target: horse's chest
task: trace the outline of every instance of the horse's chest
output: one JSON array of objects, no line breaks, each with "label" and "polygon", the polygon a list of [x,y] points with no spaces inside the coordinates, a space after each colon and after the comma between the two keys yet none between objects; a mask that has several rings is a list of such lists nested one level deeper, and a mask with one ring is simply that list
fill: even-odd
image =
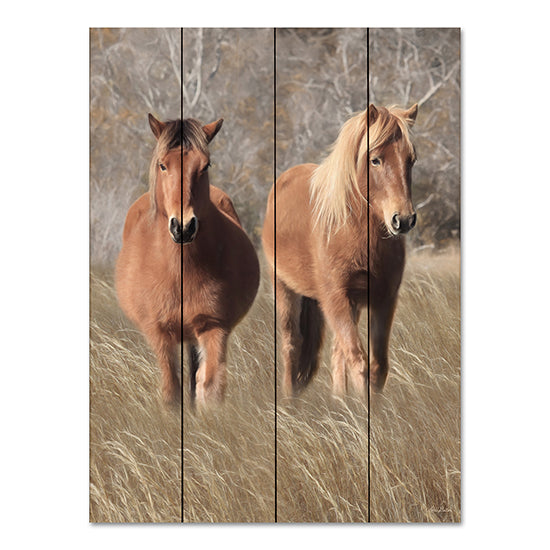
[{"label": "horse's chest", "polygon": [[353,302],[361,304],[366,304],[367,300],[368,284],[368,273],[366,269],[360,269],[349,274],[345,285],[346,287],[348,296]]},{"label": "horse's chest", "polygon": [[366,269],[359,269],[348,274],[345,284],[348,297],[353,301],[359,304],[366,305],[372,302],[377,301],[388,295],[394,295],[398,290],[401,279],[401,274],[402,270],[394,269],[383,269],[384,265],[378,265],[376,270],[373,270],[370,276]]},{"label": "horse's chest", "polygon": [[184,324],[192,324],[194,318],[198,316],[211,315],[215,315],[219,308],[220,299],[223,295],[223,288],[219,278],[215,277],[209,271],[198,268],[196,269],[183,271],[182,290],[182,316]]}]

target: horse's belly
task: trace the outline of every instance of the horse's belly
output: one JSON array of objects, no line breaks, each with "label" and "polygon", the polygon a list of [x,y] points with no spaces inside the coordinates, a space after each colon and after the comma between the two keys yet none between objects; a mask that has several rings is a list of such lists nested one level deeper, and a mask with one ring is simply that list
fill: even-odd
[{"label": "horse's belly", "polygon": [[218,328],[230,331],[242,318],[247,313],[255,298],[259,281],[259,266],[256,273],[240,272],[234,272],[232,277],[217,278],[205,273],[199,276],[194,276],[192,281],[186,281],[184,277],[182,309],[183,332],[191,338],[195,338],[199,333]]},{"label": "horse's belly", "polygon": [[276,277],[295,293],[314,299],[319,299],[318,294],[318,289],[315,283],[314,275],[311,269],[311,264],[296,265],[298,262],[288,262],[282,263],[277,262]]},{"label": "horse's belly", "polygon": [[184,340],[191,340],[196,338],[198,334],[222,325],[223,321],[220,316],[217,310],[214,297],[207,289],[194,288],[190,288],[184,284],[183,292],[182,311],[182,332]]}]

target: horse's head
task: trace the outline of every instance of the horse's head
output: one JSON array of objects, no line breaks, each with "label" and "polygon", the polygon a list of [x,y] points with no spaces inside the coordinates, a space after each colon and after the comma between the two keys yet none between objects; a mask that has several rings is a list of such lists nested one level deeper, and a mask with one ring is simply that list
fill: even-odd
[{"label": "horse's head", "polygon": [[409,130],[414,124],[417,115],[418,107],[415,103],[408,111],[395,108],[377,108],[371,104],[368,109],[369,141],[369,155],[368,159],[369,177],[369,202],[375,214],[382,220],[389,233],[393,236],[406,233],[416,225],[416,215],[411,198],[411,178],[412,168],[416,160],[415,151],[409,137]]},{"label": "horse's head", "polygon": [[157,139],[157,148],[151,167],[151,188],[153,207],[159,214],[166,217],[168,231],[176,244],[189,244],[196,238],[199,228],[199,221],[209,202],[209,180],[207,172],[210,165],[208,145],[220,129],[223,123],[222,119],[203,126],[194,119],[175,120],[164,123],[159,121],[149,113],[149,122],[154,135]]}]

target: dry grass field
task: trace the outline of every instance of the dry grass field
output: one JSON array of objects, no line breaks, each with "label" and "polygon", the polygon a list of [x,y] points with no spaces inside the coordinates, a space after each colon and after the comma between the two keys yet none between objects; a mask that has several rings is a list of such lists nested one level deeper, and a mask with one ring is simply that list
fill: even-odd
[{"label": "dry grass field", "polygon": [[[460,522],[460,282],[458,253],[442,256],[410,257],[401,290],[390,346],[390,373],[383,395],[371,398],[370,518],[372,522]],[[278,521],[349,522],[368,522],[368,411],[366,405],[350,398],[338,403],[330,397],[329,347],[325,345],[324,360],[318,376],[294,406],[278,406]],[[366,327],[366,315],[359,321]]]},{"label": "dry grass field", "polygon": [[[183,444],[183,506],[185,522],[272,522],[275,518],[275,451],[277,455],[277,521],[282,522],[364,522],[368,520],[368,413],[366,405],[350,398],[339,402],[330,397],[329,344],[327,340],[319,375],[295,403],[277,403],[276,446],[273,363],[273,309],[271,289],[265,277],[251,312],[234,332],[230,341],[227,401],[218,409],[205,413],[193,412],[185,400],[183,442],[180,410],[165,410],[161,404],[155,360],[140,334],[126,321],[119,310],[110,277],[94,272],[91,277],[90,378],[90,520],[94,522],[180,522],[182,509],[181,450]],[[370,521],[376,522],[460,522],[460,285],[458,253],[435,256],[411,255],[407,266],[392,335],[390,375],[383,396],[371,399]]]},{"label": "dry grass field", "polygon": [[112,282],[107,278],[91,275],[90,362],[90,520],[94,522],[175,522],[179,520],[181,507],[181,432],[180,415],[164,410],[161,404],[153,355],[139,333],[129,325],[118,307]]},{"label": "dry grass field", "polygon": [[[159,375],[154,356],[141,335],[124,317],[118,306],[111,276],[92,273],[91,280],[90,383],[90,520],[94,522],[179,522],[182,518],[181,450],[182,446],[180,409],[167,409],[162,405],[159,388]],[[273,304],[264,279],[253,308],[231,336],[228,358],[229,369],[226,401],[223,406],[206,414],[192,411],[185,394],[183,411],[184,425],[183,437],[185,481],[183,488],[184,522],[268,522],[274,519],[274,448]]]}]

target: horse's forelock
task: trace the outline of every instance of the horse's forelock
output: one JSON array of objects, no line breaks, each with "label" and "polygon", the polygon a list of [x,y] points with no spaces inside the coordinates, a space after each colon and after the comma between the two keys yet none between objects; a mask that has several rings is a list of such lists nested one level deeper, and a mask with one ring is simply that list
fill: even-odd
[{"label": "horse's forelock", "polygon": [[396,106],[390,106],[386,108],[382,107],[378,108],[378,116],[374,123],[369,127],[369,153],[384,146],[394,140],[399,139],[403,139],[406,146],[413,157],[415,153],[415,150],[411,140],[409,129],[413,122],[411,119],[407,118],[407,111],[403,110]]},{"label": "horse's forelock", "polygon": [[367,131],[368,109],[355,115],[344,124],[330,154],[316,169],[311,180],[311,196],[316,222],[325,227],[328,236],[344,224],[350,212],[361,196],[357,174],[358,168],[365,159],[367,153],[379,148],[396,139],[403,139],[412,156],[415,157],[415,150],[410,138],[409,128],[414,121],[407,118],[407,111],[394,106],[377,108],[378,117],[368,130],[368,145],[366,140]]},{"label": "horse's forelock", "polygon": [[168,152],[174,149],[181,147],[185,150],[197,150],[209,157],[207,137],[202,127],[202,122],[190,118],[182,120],[181,119],[166,121],[163,132],[159,137],[155,147],[150,165],[149,176],[149,191],[151,203],[151,214],[155,215],[157,211],[156,194],[157,166],[161,159],[165,157]]}]

